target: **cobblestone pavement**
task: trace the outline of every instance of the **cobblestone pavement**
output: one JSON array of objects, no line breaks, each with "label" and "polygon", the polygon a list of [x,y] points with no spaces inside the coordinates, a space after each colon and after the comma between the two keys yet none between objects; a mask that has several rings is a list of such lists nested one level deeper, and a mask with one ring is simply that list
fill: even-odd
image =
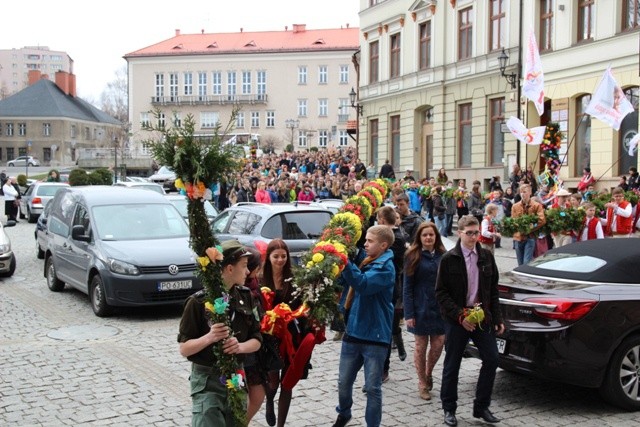
[{"label": "cobblestone pavement", "polygon": [[[86,295],[69,289],[59,293],[49,292],[43,274],[43,261],[36,258],[33,225],[21,220],[16,227],[5,229],[11,239],[19,263],[13,278],[0,279],[0,426],[188,426],[190,422],[190,403],[188,384],[189,363],[178,354],[176,337],[180,313],[180,307],[120,310],[114,317],[103,319],[94,316]],[[637,425],[637,414],[628,413],[603,403],[596,391],[532,379],[498,370],[492,407],[504,426],[612,426]],[[404,332],[409,357],[403,363],[393,353],[390,380],[383,387],[383,426],[430,426],[443,424],[438,397],[443,357],[435,370],[434,400],[426,402],[419,398],[412,360],[413,336]],[[328,341],[316,347],[312,360],[313,367],[307,380],[302,380],[295,389],[288,426],[330,426],[334,422],[337,399],[337,371],[340,343],[332,341],[330,331]],[[458,420],[460,426],[484,424],[470,416],[479,363],[476,359],[465,359],[460,376]],[[360,391],[362,380],[361,374],[355,385],[354,418],[350,425],[363,426],[365,396]],[[504,272],[516,264],[510,240],[505,239],[503,249],[496,250],[499,268]],[[252,426],[266,426],[264,412],[260,410]]]}]

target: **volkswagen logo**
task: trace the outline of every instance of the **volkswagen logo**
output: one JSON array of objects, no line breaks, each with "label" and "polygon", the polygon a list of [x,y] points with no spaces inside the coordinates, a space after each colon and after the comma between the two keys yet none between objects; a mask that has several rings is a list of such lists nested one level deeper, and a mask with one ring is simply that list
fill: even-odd
[{"label": "volkswagen logo", "polygon": [[173,264],[168,267],[168,271],[171,275],[175,275],[179,273],[179,268],[177,265]]}]

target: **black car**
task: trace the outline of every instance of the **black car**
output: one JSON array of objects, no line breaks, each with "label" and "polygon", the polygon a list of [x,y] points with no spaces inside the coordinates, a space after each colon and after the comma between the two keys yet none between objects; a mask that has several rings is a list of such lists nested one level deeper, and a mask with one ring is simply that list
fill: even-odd
[{"label": "black car", "polygon": [[604,399],[610,403],[629,410],[640,410],[640,240],[631,238],[596,240],[576,243],[555,249],[501,277],[499,287],[501,308],[507,329],[505,334],[498,338],[501,368],[546,379],[587,387],[598,388]]},{"label": "black car", "polygon": [[330,220],[332,216],[331,211],[325,207],[311,206],[304,204],[267,204],[244,202],[229,207],[214,219],[211,226],[212,230],[221,241],[232,239],[237,239],[244,245],[254,247],[264,254],[268,244],[272,239],[279,238],[283,239],[288,246],[293,263],[299,263],[304,252],[308,251],[321,235],[324,227]]}]

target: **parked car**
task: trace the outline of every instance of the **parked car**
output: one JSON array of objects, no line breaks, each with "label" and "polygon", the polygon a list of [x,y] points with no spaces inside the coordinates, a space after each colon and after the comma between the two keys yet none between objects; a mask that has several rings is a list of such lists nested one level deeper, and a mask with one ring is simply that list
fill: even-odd
[{"label": "parked car", "polygon": [[84,186],[61,188],[50,203],[51,207],[46,224],[48,234],[44,272],[49,290],[57,292],[62,291],[67,284],[89,295],[94,313],[99,317],[110,315],[114,306],[138,306],[182,303],[188,296],[202,287],[195,274],[195,257],[189,246],[189,233],[186,223],[172,203],[156,192],[110,186]]},{"label": "parked car", "polygon": [[[321,206],[326,208],[330,210],[335,215],[344,204],[344,201],[341,199],[319,199],[314,202],[308,203],[312,206]],[[305,203],[303,202],[297,202],[300,203]]]},{"label": "parked car", "polygon": [[166,191],[176,191],[175,185],[176,175],[170,168],[166,166],[161,166],[157,172],[149,177],[149,181],[156,183],[164,187]]},{"label": "parked car", "polygon": [[21,211],[26,217],[30,223],[35,223],[40,215],[43,211],[44,207],[54,196],[57,191],[61,188],[70,186],[68,183],[58,182],[35,182],[30,185],[20,200],[20,207]]},{"label": "parked car", "polygon": [[[180,194],[167,194],[165,197],[174,204],[184,219],[188,221],[188,213],[187,208],[188,204],[188,200],[187,196]],[[210,224],[219,213],[217,209],[216,209],[210,201],[206,200],[202,203],[204,203],[205,211],[209,220]]]},{"label": "parked car", "polygon": [[0,221],[0,277],[10,277],[14,274],[17,264],[15,254],[12,250],[11,242],[9,237],[4,230],[5,227],[12,227],[16,225],[16,222],[12,220],[3,225]]},{"label": "parked car", "polygon": [[[500,303],[506,327],[505,335],[497,338],[500,357],[499,366],[505,370],[585,387],[598,388],[604,399],[614,405],[630,410],[640,410],[640,246],[637,239],[603,239],[576,243],[551,250],[542,256],[501,276],[499,285]],[[478,355],[474,347],[468,347],[471,354]]]},{"label": "parked car", "polygon": [[49,214],[51,207],[51,203],[47,203],[44,208],[43,211],[36,221],[36,226],[34,231],[34,235],[36,242],[36,255],[38,259],[44,259],[48,243],[48,237],[49,235],[46,224],[47,224]]},{"label": "parked car", "polygon": [[40,163],[38,159],[34,157],[30,156],[20,156],[16,158],[7,162],[7,166],[9,167],[18,166],[26,166],[27,164],[30,166],[40,166]]},{"label": "parked car", "polygon": [[154,191],[163,195],[166,194],[164,188],[160,185],[156,183],[151,182],[129,181],[120,181],[112,185],[121,187],[130,188],[134,188]]},{"label": "parked car", "polygon": [[282,238],[286,243],[290,251],[292,261],[299,264],[303,254],[310,249],[320,236],[324,227],[332,217],[332,212],[323,207],[315,207],[302,204],[267,204],[242,202],[229,207],[213,220],[211,227],[219,240],[237,239],[244,245],[254,247],[265,254],[268,243],[275,238]]}]

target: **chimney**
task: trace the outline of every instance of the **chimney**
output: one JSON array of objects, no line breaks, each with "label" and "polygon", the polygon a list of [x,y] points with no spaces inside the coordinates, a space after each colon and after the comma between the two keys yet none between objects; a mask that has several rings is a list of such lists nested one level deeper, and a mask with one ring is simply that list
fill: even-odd
[{"label": "chimney", "polygon": [[180,36],[180,29],[175,29],[175,35],[176,37]]},{"label": "chimney", "polygon": [[306,24],[293,24],[293,32],[296,33],[301,32],[305,32],[306,30]]},{"label": "chimney", "polygon": [[57,71],[55,75],[55,82],[58,87],[65,95],[69,95],[69,90],[70,82],[69,73],[65,71]]},{"label": "chimney", "polygon": [[39,70],[29,70],[28,73],[28,85],[30,86],[35,83],[41,79],[41,71]]},{"label": "chimney", "polygon": [[72,97],[77,97],[76,84],[76,78],[75,74],[71,73],[69,75],[69,95],[74,96]]}]

